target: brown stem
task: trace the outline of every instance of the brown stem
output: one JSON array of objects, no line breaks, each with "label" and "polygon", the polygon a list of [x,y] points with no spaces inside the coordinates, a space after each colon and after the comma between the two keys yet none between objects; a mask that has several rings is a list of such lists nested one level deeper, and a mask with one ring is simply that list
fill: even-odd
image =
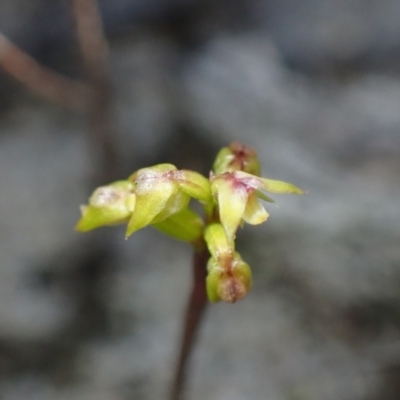
[{"label": "brown stem", "polygon": [[10,41],[0,33],[0,67],[5,71],[32,91],[52,102],[80,111],[85,111],[88,103],[88,99],[91,93],[90,88],[86,85],[61,75],[40,64],[30,56]]},{"label": "brown stem", "polygon": [[193,284],[191,293],[189,299],[185,316],[183,333],[181,342],[181,346],[173,383],[170,400],[183,400],[185,388],[187,381],[187,367],[194,345],[197,335],[207,303],[207,298],[205,286],[205,281],[207,273],[206,267],[209,255],[205,245],[201,249],[195,250],[193,261]]},{"label": "brown stem", "polygon": [[104,35],[102,22],[97,0],[70,0],[74,20],[76,28],[76,33],[88,82],[92,88],[93,94],[89,106],[89,121],[91,137],[90,143],[93,148],[96,159],[94,160],[96,175],[94,179],[98,184],[117,179],[117,154],[115,136],[115,118],[113,106],[113,100],[110,76],[108,66],[108,45]]}]

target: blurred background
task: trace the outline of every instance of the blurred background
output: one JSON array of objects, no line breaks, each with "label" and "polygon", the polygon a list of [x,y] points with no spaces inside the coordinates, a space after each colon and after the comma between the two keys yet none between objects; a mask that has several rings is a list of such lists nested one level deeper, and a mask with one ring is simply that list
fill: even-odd
[{"label": "blurred background", "polygon": [[[108,43],[113,113],[112,144],[116,158],[95,172],[96,148],[84,113],[51,103],[33,93],[4,72],[0,74],[0,397],[5,400],[115,400],[166,399],[181,332],[180,324],[191,282],[191,249],[152,230],[142,230],[125,242],[123,228],[103,229],[83,236],[72,229],[79,216],[79,209],[93,189],[93,174],[106,175],[109,167],[122,178],[141,167],[164,161],[207,174],[218,148],[236,140],[258,150],[265,176],[291,182],[309,191],[306,196],[275,196],[280,207],[268,206],[271,218],[264,226],[243,228],[238,237],[240,252],[253,268],[254,288],[246,298],[236,304],[215,304],[209,308],[190,367],[189,399],[238,400],[398,400],[400,396],[400,4],[398,0],[367,1],[363,0],[104,0],[99,2]],[[1,0],[0,5],[0,32],[45,66],[74,80],[83,76],[69,3],[58,0]]]}]

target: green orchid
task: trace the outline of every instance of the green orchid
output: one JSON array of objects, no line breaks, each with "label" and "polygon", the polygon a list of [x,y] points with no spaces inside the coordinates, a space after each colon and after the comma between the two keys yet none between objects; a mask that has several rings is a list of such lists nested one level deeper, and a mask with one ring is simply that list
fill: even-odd
[{"label": "green orchid", "polygon": [[[151,226],[168,235],[191,244],[197,254],[206,251],[205,261],[210,254],[207,266],[206,288],[209,300],[233,302],[244,297],[250,289],[252,282],[251,271],[249,266],[235,249],[235,237],[238,227],[246,223],[257,225],[267,220],[269,215],[260,201],[275,202],[266,193],[302,194],[304,191],[289,183],[260,177],[261,166],[255,151],[245,145],[235,142],[221,149],[216,158],[209,179],[194,171],[177,169],[174,165],[166,163],[140,169],[134,173],[126,180],[119,181],[100,187],[94,191],[87,205],[81,206],[82,215],[76,226],[77,230],[83,232],[105,226],[127,223],[126,238],[146,226]],[[191,199],[199,201],[203,208],[203,217],[189,207]]]},{"label": "green orchid", "polygon": [[187,208],[191,197],[192,197],[204,202],[208,202],[212,200],[210,188],[208,180],[200,174],[193,171],[179,170],[172,164],[160,164],[155,166],[141,169],[130,176],[129,180],[133,182],[135,186],[136,204],[127,226],[126,237],[128,237],[138,230],[148,225],[161,222]]},{"label": "green orchid", "polygon": [[294,194],[302,194],[304,191],[289,183],[260,177],[241,171],[234,171],[232,172],[225,172],[219,175],[211,174],[211,190],[214,198],[218,205],[220,219],[229,240],[234,240],[237,229],[244,222],[254,225],[260,224],[268,219],[269,214],[257,199],[261,199],[270,202],[275,202],[263,192]]}]

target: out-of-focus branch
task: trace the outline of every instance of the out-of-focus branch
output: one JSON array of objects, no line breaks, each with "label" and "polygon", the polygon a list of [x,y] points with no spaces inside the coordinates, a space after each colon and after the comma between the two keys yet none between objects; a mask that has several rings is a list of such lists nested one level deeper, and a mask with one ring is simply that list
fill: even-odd
[{"label": "out-of-focus branch", "polygon": [[91,96],[91,90],[87,85],[65,77],[51,70],[40,64],[14,44],[9,41],[4,35],[0,33],[0,67],[6,72],[19,81],[32,91],[50,101],[79,111],[85,111],[88,104],[88,100]]},{"label": "out-of-focus branch", "polygon": [[83,61],[88,75],[88,79],[97,81],[108,82],[108,68],[107,64],[108,54],[108,45],[104,36],[102,22],[97,0],[70,0],[76,25],[76,33],[78,41],[82,54]]},{"label": "out-of-focus branch", "polygon": [[40,64],[30,56],[8,40],[5,36],[0,33],[0,67],[31,90],[49,101],[80,111],[86,112],[89,118],[90,130],[90,146],[93,150],[95,175],[93,178],[95,185],[115,179],[117,175],[117,162],[115,138],[114,113],[112,99],[112,92],[107,64],[108,54],[108,46],[103,33],[103,28],[97,0],[69,0],[75,24],[78,43],[81,51],[86,78],[86,83],[81,83],[63,76]]},{"label": "out-of-focus branch", "polygon": [[90,100],[88,117],[90,126],[91,144],[94,148],[96,175],[94,179],[98,184],[117,179],[117,155],[115,137],[115,118],[113,106],[112,92],[108,67],[108,45],[104,35],[102,22],[97,0],[70,0],[76,31],[77,39],[80,49],[87,80],[92,88],[92,96]]}]

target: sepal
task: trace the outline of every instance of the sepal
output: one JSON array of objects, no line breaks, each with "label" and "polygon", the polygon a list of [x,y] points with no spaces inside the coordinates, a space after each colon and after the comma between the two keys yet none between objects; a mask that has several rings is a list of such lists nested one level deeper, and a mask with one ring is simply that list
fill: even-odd
[{"label": "sepal", "polygon": [[265,178],[261,178],[262,185],[262,189],[266,191],[271,193],[282,194],[303,194],[306,192],[305,191],[299,188],[294,185],[287,182],[269,179]]}]

